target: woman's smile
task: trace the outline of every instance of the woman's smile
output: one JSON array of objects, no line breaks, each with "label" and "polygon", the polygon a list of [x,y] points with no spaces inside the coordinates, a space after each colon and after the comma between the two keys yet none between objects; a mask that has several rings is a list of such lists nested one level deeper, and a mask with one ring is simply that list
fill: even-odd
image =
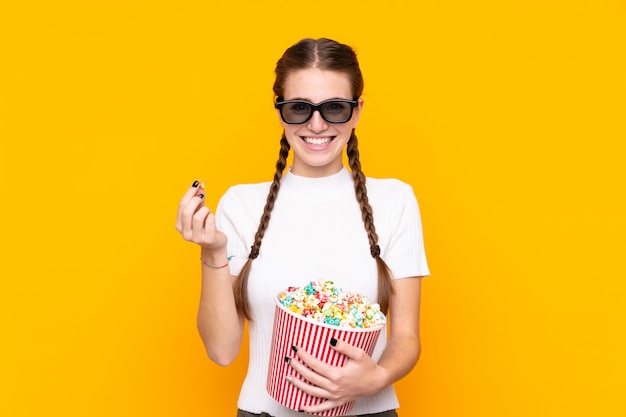
[{"label": "woman's smile", "polygon": [[313,147],[323,147],[328,144],[333,140],[334,140],[335,136],[325,136],[321,137],[317,136],[307,136],[305,137],[301,137],[307,144],[312,146]]}]

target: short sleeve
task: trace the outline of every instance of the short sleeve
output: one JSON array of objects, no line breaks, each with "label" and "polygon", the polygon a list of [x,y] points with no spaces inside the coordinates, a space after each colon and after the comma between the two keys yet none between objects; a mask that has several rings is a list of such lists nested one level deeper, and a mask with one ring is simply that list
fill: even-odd
[{"label": "short sleeve", "polygon": [[384,221],[389,222],[389,228],[388,243],[381,242],[381,247],[385,248],[381,254],[396,279],[417,276],[424,277],[430,274],[425,252],[422,223],[419,206],[411,185],[402,182],[403,186],[392,195],[388,204],[389,212],[385,214]]},{"label": "short sleeve", "polygon": [[235,188],[230,188],[222,197],[218,204],[216,212],[216,227],[227,236],[228,242],[228,254],[233,257],[230,262],[230,271],[231,275],[238,275],[248,258],[251,244],[250,226],[246,212],[246,205]]}]

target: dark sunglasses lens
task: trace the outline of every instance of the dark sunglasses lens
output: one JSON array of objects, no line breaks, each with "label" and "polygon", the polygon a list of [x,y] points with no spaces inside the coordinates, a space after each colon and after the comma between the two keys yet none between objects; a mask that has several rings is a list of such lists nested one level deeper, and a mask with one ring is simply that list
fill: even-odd
[{"label": "dark sunglasses lens", "polygon": [[352,107],[349,103],[345,102],[336,101],[335,103],[331,101],[323,104],[321,108],[321,112],[324,118],[328,121],[332,123],[344,123],[350,120],[352,113]]},{"label": "dark sunglasses lens", "polygon": [[311,116],[312,108],[310,104],[299,102],[295,102],[293,103],[287,103],[282,106],[281,111],[282,116],[284,120],[288,123],[303,123]]}]

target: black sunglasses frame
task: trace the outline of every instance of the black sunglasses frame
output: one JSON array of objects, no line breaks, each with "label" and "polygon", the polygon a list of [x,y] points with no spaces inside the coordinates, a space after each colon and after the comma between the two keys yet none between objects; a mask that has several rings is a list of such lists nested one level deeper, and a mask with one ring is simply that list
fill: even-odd
[{"label": "black sunglasses frame", "polygon": [[[340,124],[347,123],[352,117],[354,108],[358,106],[358,100],[338,99],[329,99],[316,104],[305,100],[293,100],[277,101],[274,107],[279,110],[281,118],[286,124],[303,124],[309,121],[312,117],[315,111],[318,111],[323,119],[327,122],[333,124]],[[291,122],[284,119],[283,112],[283,106],[287,104],[291,104],[293,103],[302,103],[311,106],[311,111],[308,117],[301,122]],[[346,103],[350,105],[350,113],[348,118],[344,121],[331,121],[326,118],[322,110],[322,106],[329,103],[333,103],[335,102]]]}]

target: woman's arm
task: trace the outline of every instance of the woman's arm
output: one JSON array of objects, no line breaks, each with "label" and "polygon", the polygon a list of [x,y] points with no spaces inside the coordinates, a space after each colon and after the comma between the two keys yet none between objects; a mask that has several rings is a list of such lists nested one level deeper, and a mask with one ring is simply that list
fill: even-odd
[{"label": "woman's arm", "polygon": [[238,314],[235,304],[233,284],[236,277],[230,275],[228,266],[217,269],[206,266],[205,262],[211,265],[220,266],[228,263],[226,252],[221,255],[212,254],[208,256],[203,249],[201,258],[203,262],[202,269],[202,287],[197,319],[198,330],[205,346],[206,351],[210,359],[221,366],[228,366],[239,354],[244,328],[244,319]]},{"label": "woman's arm", "polygon": [[385,349],[378,363],[380,367],[384,368],[388,374],[387,382],[381,389],[397,381],[409,373],[417,363],[421,352],[421,346],[419,332],[419,320],[421,289],[421,277],[414,277],[395,280],[395,292],[390,301],[390,335]]},{"label": "woman's arm", "polygon": [[318,405],[304,408],[306,412],[312,413],[331,409],[361,397],[374,395],[403,377],[411,371],[419,359],[421,348],[419,333],[419,315],[421,291],[421,277],[413,277],[394,280],[395,292],[391,298],[389,315],[390,333],[385,350],[377,363],[362,350],[338,340],[334,349],[350,358],[343,367],[334,367],[320,361],[301,349],[295,353],[307,366],[293,359],[289,364],[307,380],[315,385],[310,385],[295,378],[290,382],[306,393],[328,400]]},{"label": "woman's arm", "polygon": [[215,215],[204,204],[204,189],[193,185],[184,195],[179,205],[176,227],[185,240],[198,244],[201,248],[202,274],[202,286],[197,321],[198,329],[209,358],[221,366],[225,366],[229,364],[235,359],[239,352],[243,334],[244,324],[243,318],[239,315],[235,306],[233,287],[235,277],[231,276],[228,265],[227,244],[227,237],[216,228]]}]

